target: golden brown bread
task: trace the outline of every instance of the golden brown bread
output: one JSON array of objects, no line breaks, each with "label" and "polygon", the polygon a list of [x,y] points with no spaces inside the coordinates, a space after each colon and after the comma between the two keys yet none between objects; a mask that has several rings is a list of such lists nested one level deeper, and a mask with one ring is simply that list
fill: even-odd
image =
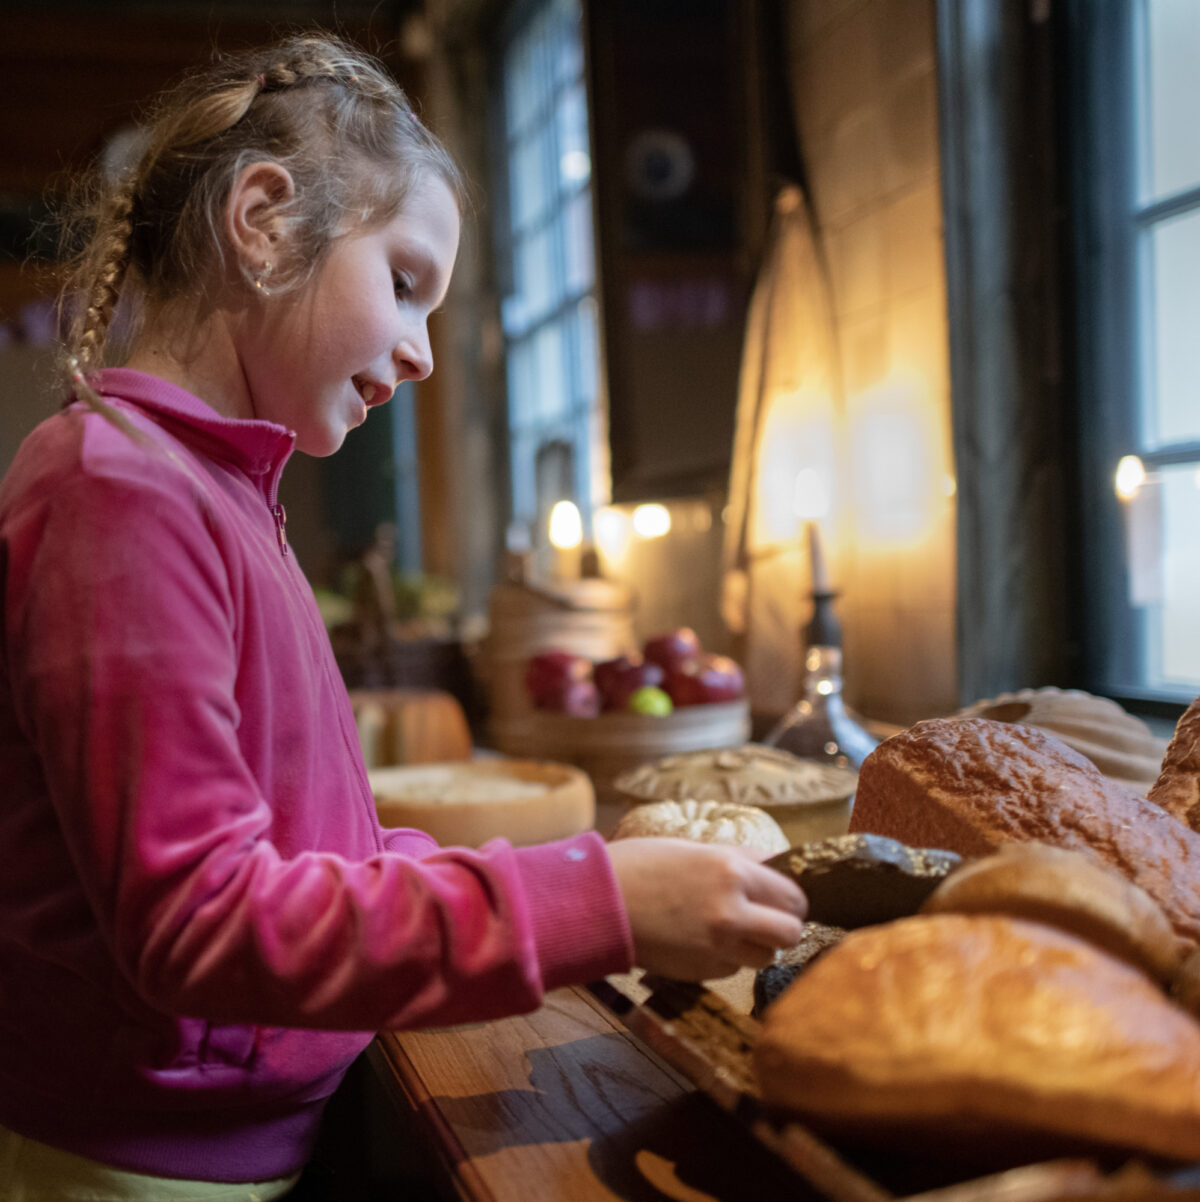
[{"label": "golden brown bread", "polygon": [[1110,865],[1149,894],[1162,907],[1177,935],[1192,945],[1200,943],[1200,836],[1153,802],[1106,779],[1092,763],[1053,736],[1035,728],[980,719],[934,719],[919,723],[879,745],[862,765],[850,830],[883,834],[914,846],[947,848],[965,856],[984,856],[1011,842],[1038,841],[1083,852],[1099,862]]},{"label": "golden brown bread", "polygon": [[922,913],[994,914],[1040,922],[1074,934],[1146,972],[1164,986],[1169,985],[1178,973],[1185,946],[1176,936],[1161,907],[1146,892],[1113,869],[1088,858],[1084,853],[1041,843],[1007,844],[996,854],[969,862],[944,880],[922,906]]},{"label": "golden brown bread", "polygon": [[753,1060],[764,1101],[844,1143],[887,1147],[920,1146],[923,1155],[984,1151],[984,1145],[1052,1155],[1113,1149],[1187,1160],[1200,1159],[1200,1024],[1169,1000],[1144,974],[1075,937],[1045,925],[994,916],[933,915],[915,917],[854,931],[818,958],[766,1012]]},{"label": "golden brown bread", "polygon": [[1200,698],[1197,698],[1180,719],[1165,754],[1160,775],[1148,793],[1148,798],[1194,830],[1200,831]]}]

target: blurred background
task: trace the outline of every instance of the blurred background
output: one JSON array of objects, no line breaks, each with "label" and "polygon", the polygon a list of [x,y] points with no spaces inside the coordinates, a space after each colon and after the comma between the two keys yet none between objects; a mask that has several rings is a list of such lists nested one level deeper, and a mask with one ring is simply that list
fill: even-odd
[{"label": "blurred background", "polygon": [[[535,576],[577,576],[572,547],[632,594],[638,639],[684,626],[743,663],[759,727],[795,700],[814,575],[813,532],[842,623],[846,700],[872,719],[900,725],[1018,687],[1085,687],[1166,721],[1200,690],[1198,320],[1200,148],[1194,117],[1200,9],[1188,0],[1028,0],[380,0],[133,3],[7,0],[0,62],[0,471],[29,427],[61,402],[52,376],[54,243],[45,222],[70,170],[119,152],[149,94],[210,54],[315,24],[380,54],[463,164],[476,190],[456,277],[433,331],[437,369],[429,382],[405,387],[329,461],[294,459],[283,482],[291,539],[336,632],[353,628],[374,563],[391,579],[401,682],[446,686],[471,704],[493,593],[516,555]],[[575,533],[552,545],[549,515],[559,501],[574,506]],[[339,650],[353,684],[371,681],[347,644]]]}]

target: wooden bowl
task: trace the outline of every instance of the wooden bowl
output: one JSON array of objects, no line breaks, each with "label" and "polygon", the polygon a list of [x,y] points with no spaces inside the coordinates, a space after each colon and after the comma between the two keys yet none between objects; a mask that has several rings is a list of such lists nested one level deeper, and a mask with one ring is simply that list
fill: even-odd
[{"label": "wooden bowl", "polygon": [[502,837],[519,847],[568,837],[592,828],[595,821],[595,795],[591,782],[581,770],[565,764],[539,761],[491,758],[468,761],[383,767],[372,770],[368,776],[381,823],[388,827],[410,827],[426,831],[442,845],[478,847],[492,838]]}]

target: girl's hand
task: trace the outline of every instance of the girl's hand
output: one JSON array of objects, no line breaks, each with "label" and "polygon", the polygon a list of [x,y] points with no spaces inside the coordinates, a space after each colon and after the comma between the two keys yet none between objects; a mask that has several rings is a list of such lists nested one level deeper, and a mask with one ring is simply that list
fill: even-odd
[{"label": "girl's hand", "polygon": [[676,979],[697,981],[728,976],[744,966],[763,968],[771,962],[777,949],[793,946],[801,937],[807,901],[798,886],[780,873],[759,863],[760,855],[746,848],[713,845],[673,838],[653,837],[615,840],[607,847],[633,932],[635,963],[648,971]]}]

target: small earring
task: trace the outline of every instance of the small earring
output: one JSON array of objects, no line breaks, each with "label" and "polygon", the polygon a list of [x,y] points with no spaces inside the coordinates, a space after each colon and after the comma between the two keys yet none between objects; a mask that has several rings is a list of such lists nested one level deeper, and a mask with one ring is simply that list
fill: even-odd
[{"label": "small earring", "polygon": [[271,292],[266,285],[271,275],[273,268],[271,261],[265,261],[253,278],[254,288],[263,296],[270,296]]}]

